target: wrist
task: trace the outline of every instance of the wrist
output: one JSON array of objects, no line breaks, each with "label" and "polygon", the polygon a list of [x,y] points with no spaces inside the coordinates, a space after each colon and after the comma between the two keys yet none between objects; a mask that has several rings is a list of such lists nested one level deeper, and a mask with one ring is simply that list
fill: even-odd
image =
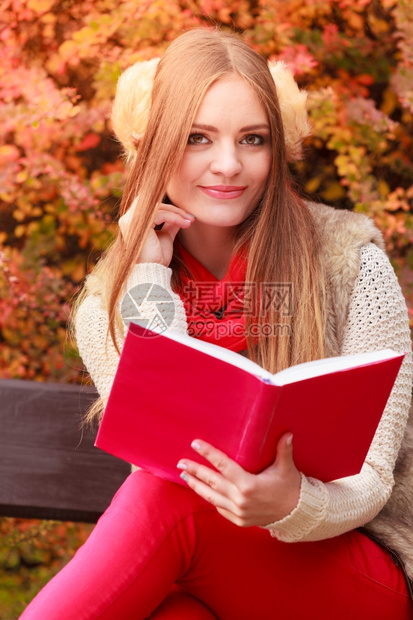
[{"label": "wrist", "polygon": [[168,267],[159,263],[153,262],[142,262],[135,265],[127,281],[127,289],[130,290],[131,288],[140,284],[149,283],[157,284],[169,291],[171,290],[171,282],[172,270]]}]

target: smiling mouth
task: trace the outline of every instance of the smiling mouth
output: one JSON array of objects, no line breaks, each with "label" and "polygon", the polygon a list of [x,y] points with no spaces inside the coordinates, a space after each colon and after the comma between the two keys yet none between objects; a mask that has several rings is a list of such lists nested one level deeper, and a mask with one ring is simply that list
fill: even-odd
[{"label": "smiling mouth", "polygon": [[220,185],[215,186],[198,186],[204,193],[213,198],[223,200],[230,199],[234,199],[239,197],[243,194],[246,189],[246,186],[238,186]]}]

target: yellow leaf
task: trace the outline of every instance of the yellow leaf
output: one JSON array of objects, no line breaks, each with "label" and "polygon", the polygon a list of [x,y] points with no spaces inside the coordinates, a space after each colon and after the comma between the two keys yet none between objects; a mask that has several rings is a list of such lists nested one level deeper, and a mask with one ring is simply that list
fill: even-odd
[{"label": "yellow leaf", "polygon": [[16,174],[16,181],[19,183],[23,183],[27,180],[28,176],[28,174],[27,170],[23,170]]},{"label": "yellow leaf", "polygon": [[80,106],[74,106],[69,110],[68,115],[68,117],[71,118],[77,115],[80,111]]},{"label": "yellow leaf", "polygon": [[26,230],[26,226],[24,225],[18,225],[15,229],[14,233],[17,238],[19,238],[23,236],[25,234]]},{"label": "yellow leaf", "polygon": [[322,197],[328,202],[337,200],[345,196],[345,191],[343,187],[340,183],[336,182],[332,182],[327,185],[325,190],[321,193]]},{"label": "yellow leaf", "polygon": [[96,40],[99,33],[95,28],[89,26],[85,26],[73,34],[73,40],[77,43],[83,43],[89,45],[96,43]]},{"label": "yellow leaf", "polygon": [[317,176],[307,181],[305,188],[306,192],[311,193],[312,193],[316,192],[320,185],[321,181],[321,177]]},{"label": "yellow leaf", "polygon": [[16,146],[12,145],[4,145],[0,147],[0,165],[4,165],[12,161],[16,161],[20,156],[19,150]]},{"label": "yellow leaf", "polygon": [[56,234],[54,238],[56,250],[62,253],[66,248],[66,240],[64,236],[57,234]]},{"label": "yellow leaf", "polygon": [[380,109],[383,113],[389,116],[392,114],[398,104],[398,97],[390,88],[386,88],[383,93],[383,100]]},{"label": "yellow leaf", "polygon": [[34,232],[36,232],[39,228],[39,223],[36,221],[32,222],[30,222],[27,227],[28,236],[29,235],[30,235]]},{"label": "yellow leaf", "polygon": [[44,13],[50,10],[54,3],[54,0],[28,0],[27,4],[28,8],[39,14]]},{"label": "yellow leaf", "polygon": [[36,334],[32,336],[32,342],[35,347],[39,350],[43,350],[47,349],[48,343],[45,337],[41,335],[37,334]]},{"label": "yellow leaf", "polygon": [[387,197],[390,192],[390,188],[387,182],[383,179],[379,179],[378,185],[378,189],[381,197],[385,198],[386,197]]},{"label": "yellow leaf", "polygon": [[65,58],[70,58],[75,57],[77,56],[79,51],[78,47],[74,42],[69,40],[70,41],[65,41],[59,48],[59,53]]},{"label": "yellow leaf", "polygon": [[357,30],[363,30],[364,24],[363,18],[358,14],[352,11],[349,11],[347,15],[347,20],[349,25],[353,28]]},{"label": "yellow leaf", "polygon": [[77,265],[70,275],[71,275],[72,280],[75,282],[80,282],[85,276],[85,267],[83,263],[78,265]]},{"label": "yellow leaf", "polygon": [[57,20],[57,16],[52,13],[47,13],[40,18],[40,21],[45,24],[54,24]]},{"label": "yellow leaf", "polygon": [[24,220],[26,216],[26,215],[23,211],[19,209],[15,209],[13,213],[13,217],[18,221],[20,222]]},{"label": "yellow leaf", "polygon": [[368,17],[368,20],[373,32],[380,34],[389,32],[390,25],[391,24],[383,19],[378,18],[371,13]]},{"label": "yellow leaf", "polygon": [[62,268],[63,274],[68,276],[74,281],[78,281],[82,280],[85,275],[85,267],[84,260],[78,257],[78,258],[69,259],[62,264]]}]

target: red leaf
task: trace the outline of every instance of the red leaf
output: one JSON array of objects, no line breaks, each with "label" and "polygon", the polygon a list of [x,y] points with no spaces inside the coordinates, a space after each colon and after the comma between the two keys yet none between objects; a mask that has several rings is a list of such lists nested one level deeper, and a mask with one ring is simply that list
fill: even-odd
[{"label": "red leaf", "polygon": [[97,147],[101,140],[100,136],[94,133],[89,133],[84,136],[84,137],[80,143],[80,144],[76,146],[76,150],[79,151],[85,151]]}]

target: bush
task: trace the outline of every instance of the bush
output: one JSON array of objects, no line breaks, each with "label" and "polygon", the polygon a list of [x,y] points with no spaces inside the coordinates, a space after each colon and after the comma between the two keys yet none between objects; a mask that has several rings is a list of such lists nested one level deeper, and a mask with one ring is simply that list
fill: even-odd
[{"label": "bush", "polygon": [[373,217],[384,232],[387,247],[402,279],[407,297],[411,297],[409,272],[412,261],[413,136],[413,5],[407,0],[321,0],[316,3],[305,0],[266,2],[262,0],[171,0],[139,2],[131,0],[58,1],[48,0],[6,0],[1,7],[0,127],[6,141],[0,148],[0,337],[1,343],[0,376],[48,381],[81,381],[81,365],[74,351],[67,345],[65,328],[70,302],[84,276],[112,238],[117,207],[124,180],[124,167],[107,116],[119,73],[134,61],[160,55],[170,41],[186,29],[214,24],[243,34],[253,47],[270,59],[281,58],[290,64],[300,85],[309,91],[309,111],[315,134],[307,143],[307,159],[296,166],[296,173],[305,190],[338,207],[365,212]]}]

